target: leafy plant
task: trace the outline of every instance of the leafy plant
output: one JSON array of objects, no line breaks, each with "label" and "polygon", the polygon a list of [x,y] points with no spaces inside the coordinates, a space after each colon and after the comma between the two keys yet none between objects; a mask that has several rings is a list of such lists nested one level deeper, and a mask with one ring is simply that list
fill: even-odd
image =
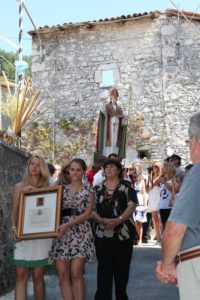
[{"label": "leafy plant", "polygon": [[[15,68],[14,64],[17,59],[18,61],[18,53],[8,52],[0,49],[0,75],[4,74],[2,73],[4,72],[9,80],[15,81]],[[23,60],[27,62],[28,63],[28,67],[25,71],[25,75],[26,77],[30,77],[31,75],[31,56],[23,56]]]},{"label": "leafy plant", "polygon": [[75,119],[76,118],[70,117],[72,118],[62,119],[58,122],[59,127],[66,130],[74,128],[73,127],[73,123]]},{"label": "leafy plant", "polygon": [[67,146],[66,147],[67,152],[74,155],[78,152],[84,149],[85,145],[84,139],[82,137],[78,142],[77,139],[75,139],[71,140]]},{"label": "leafy plant", "polygon": [[43,103],[42,98],[41,96],[40,98],[40,91],[34,91],[31,86],[31,79],[29,78],[24,87],[23,91],[21,91],[21,87],[19,87],[16,95],[12,94],[12,93],[9,86],[8,80],[5,74],[6,73],[3,73],[7,84],[7,90],[8,92],[6,102],[0,101],[1,106],[2,114],[6,116],[9,120],[11,124],[12,129],[14,133],[17,137],[20,137],[21,133],[21,131],[24,126],[30,119],[30,117],[33,121],[34,114],[37,110],[37,116],[43,113],[40,108]]},{"label": "leafy plant", "polygon": [[24,148],[29,152],[33,153],[34,154],[39,154],[45,158],[49,160],[53,155],[54,152],[57,156],[57,154],[62,151],[62,147],[59,144],[53,143],[52,134],[52,127],[50,123],[45,122],[41,122],[39,123],[35,122],[33,123],[27,127],[23,133],[22,137],[23,147]]},{"label": "leafy plant", "polygon": [[34,122],[28,127],[26,129],[23,133],[22,137],[23,147],[28,151],[34,154],[39,154],[43,157],[48,161],[52,161],[54,159],[58,163],[62,162],[65,160],[71,160],[78,152],[82,151],[85,147],[85,141],[83,137],[77,138],[68,137],[68,142],[66,145],[62,145],[59,143],[53,140],[53,128],[51,123],[43,122],[38,123]]}]

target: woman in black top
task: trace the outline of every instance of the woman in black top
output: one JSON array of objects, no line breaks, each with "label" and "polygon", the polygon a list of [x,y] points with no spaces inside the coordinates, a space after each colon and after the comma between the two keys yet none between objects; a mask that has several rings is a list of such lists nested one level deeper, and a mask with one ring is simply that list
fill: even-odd
[{"label": "woman in black top", "polygon": [[129,182],[124,180],[120,180],[120,175],[122,168],[121,163],[114,159],[108,159],[104,164],[104,169],[106,180],[101,184],[94,187],[95,199],[95,212],[92,214],[96,224],[95,227],[95,239],[96,253],[98,262],[97,279],[97,291],[95,296],[95,300],[112,300],[112,283],[114,277],[115,285],[116,300],[123,300],[128,299],[126,292],[126,288],[128,281],[129,270],[133,247],[133,239],[134,225],[132,216],[138,202],[136,193]]}]

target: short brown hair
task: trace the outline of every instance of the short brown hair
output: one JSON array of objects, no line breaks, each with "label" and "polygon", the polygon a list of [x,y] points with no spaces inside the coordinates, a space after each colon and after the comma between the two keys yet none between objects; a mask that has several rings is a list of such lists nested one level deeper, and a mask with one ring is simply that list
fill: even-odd
[{"label": "short brown hair", "polygon": [[119,160],[113,159],[109,159],[111,158],[107,159],[104,163],[103,168],[105,169],[106,166],[110,164],[114,165],[121,171],[122,170],[122,166]]}]

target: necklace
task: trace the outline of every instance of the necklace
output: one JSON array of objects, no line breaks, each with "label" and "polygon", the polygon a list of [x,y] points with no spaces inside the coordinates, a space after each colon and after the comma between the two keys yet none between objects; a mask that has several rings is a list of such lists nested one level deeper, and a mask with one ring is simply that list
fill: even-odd
[{"label": "necklace", "polygon": [[73,198],[76,194],[76,193],[80,191],[80,190],[83,186],[82,182],[80,185],[73,189],[71,184],[70,186],[69,184],[68,196],[71,198]]},{"label": "necklace", "polygon": [[118,185],[119,181],[118,178],[115,184],[114,189],[111,189],[107,187],[107,180],[105,185],[104,198],[106,199],[110,199],[108,200],[112,199]]}]

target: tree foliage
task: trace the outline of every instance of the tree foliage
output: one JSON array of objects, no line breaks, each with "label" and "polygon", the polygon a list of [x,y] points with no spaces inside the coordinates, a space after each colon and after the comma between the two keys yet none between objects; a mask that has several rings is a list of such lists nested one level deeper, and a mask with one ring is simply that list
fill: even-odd
[{"label": "tree foliage", "polygon": [[84,136],[78,137],[79,136],[74,137],[70,137],[68,143],[64,145],[58,141],[53,140],[53,128],[52,124],[44,121],[40,122],[34,122],[30,124],[27,127],[25,131],[23,131],[22,138],[22,146],[25,150],[34,154],[40,155],[46,160],[53,162],[52,158],[54,156],[56,163],[60,163],[66,160],[71,160],[74,156],[79,155],[86,147],[86,142]]},{"label": "tree foliage", "polygon": [[[4,71],[8,79],[8,80],[13,81],[15,80],[15,69],[14,65],[16,60],[17,62],[18,58],[18,53],[8,52],[5,51],[0,49],[0,76],[2,76],[2,72]],[[30,77],[31,75],[31,56],[24,56],[23,59],[25,61],[28,63],[28,67],[25,71],[25,75],[26,77]],[[12,64],[10,64],[6,61],[8,61]]]}]

